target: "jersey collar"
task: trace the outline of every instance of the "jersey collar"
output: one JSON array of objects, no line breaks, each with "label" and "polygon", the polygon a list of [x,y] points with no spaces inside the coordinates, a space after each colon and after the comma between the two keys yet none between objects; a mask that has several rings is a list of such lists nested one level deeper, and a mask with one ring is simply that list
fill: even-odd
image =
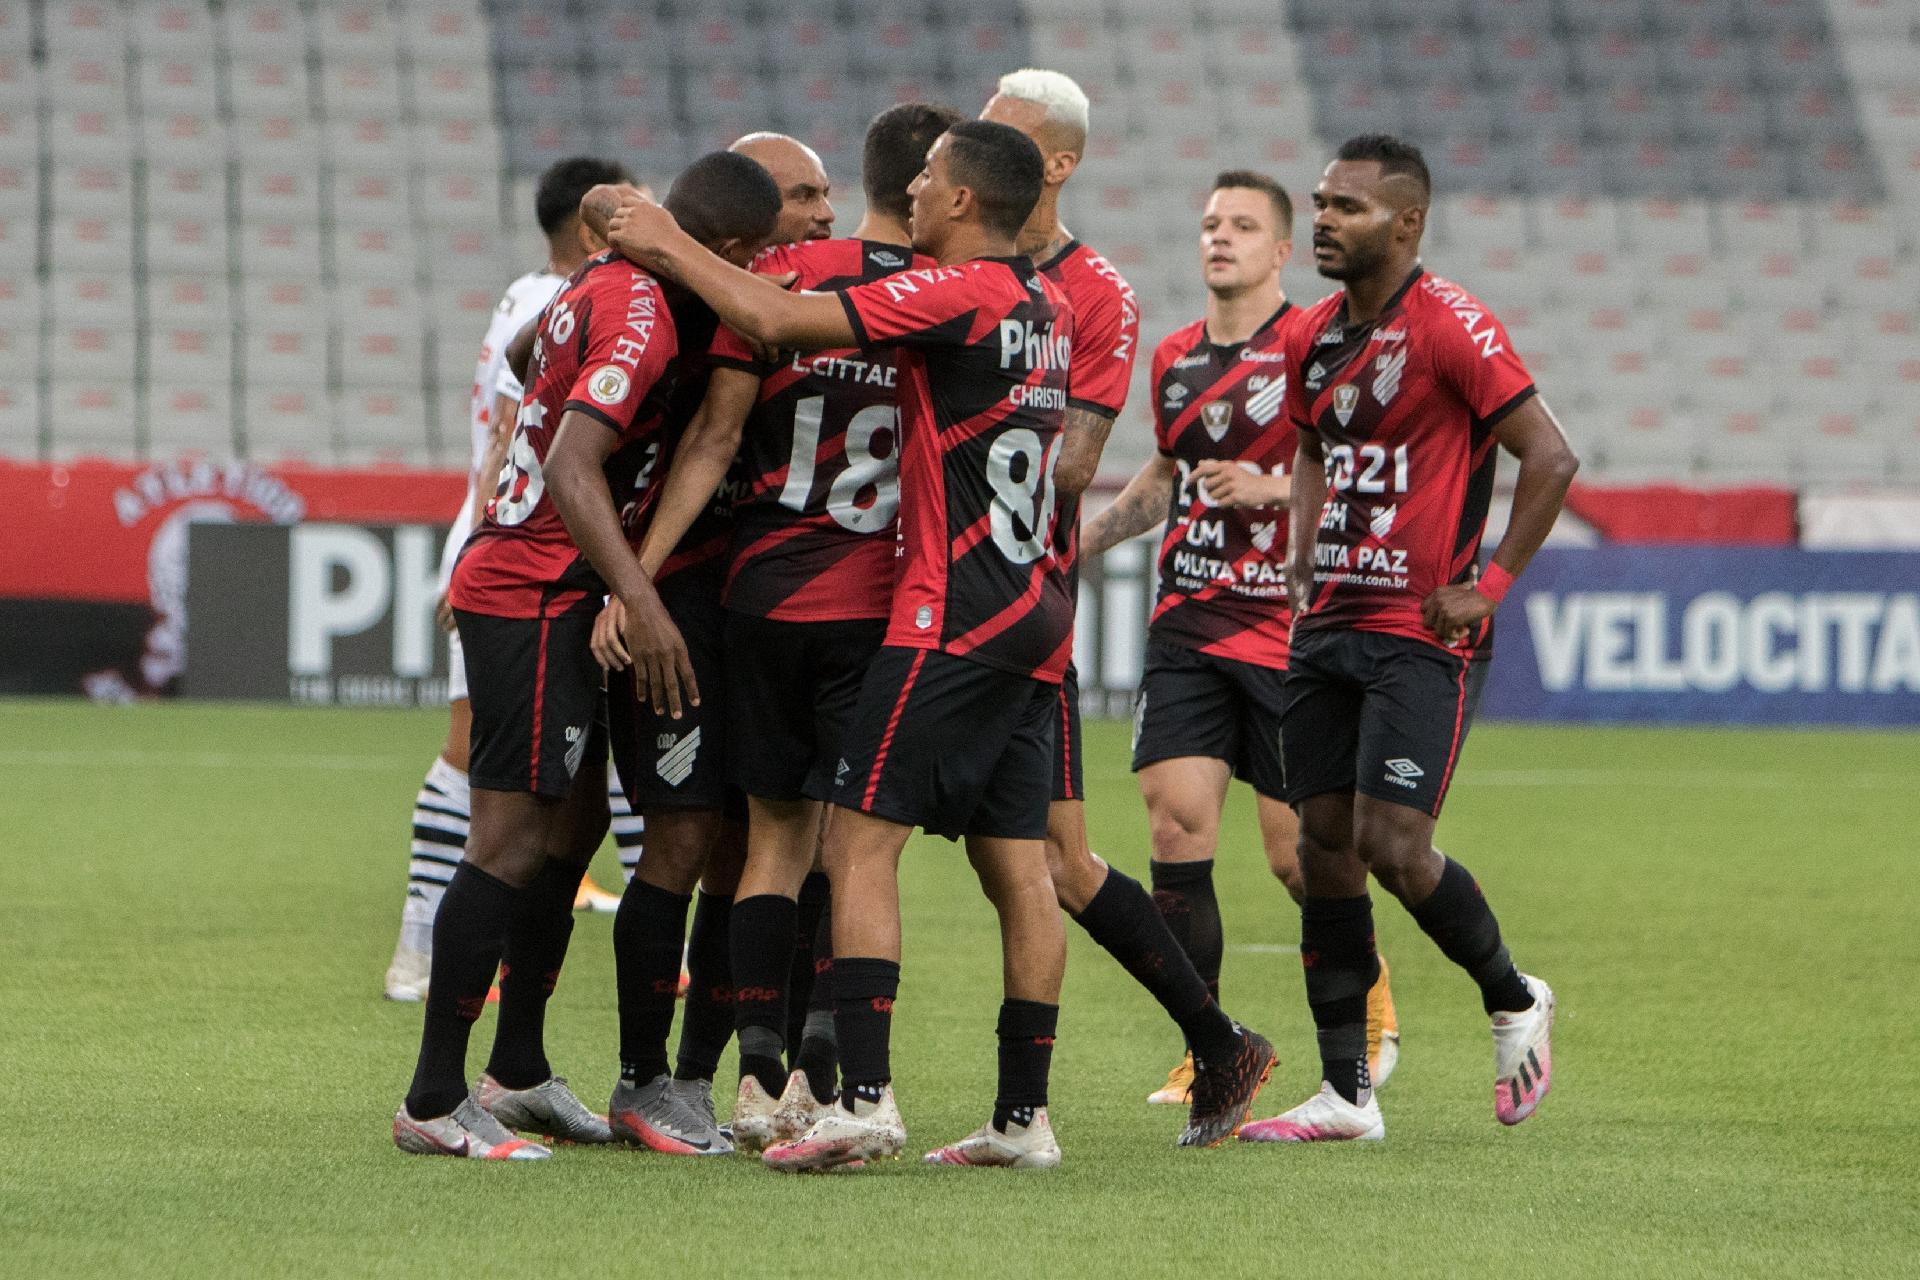
[{"label": "jersey collar", "polygon": [[[1378,324],[1397,310],[1410,290],[1426,272],[1423,264],[1417,262],[1409,276],[1390,298],[1377,315],[1360,327],[1369,328]],[[1333,320],[1344,330],[1349,326],[1348,312],[1349,296],[1343,288],[1340,304]]]}]

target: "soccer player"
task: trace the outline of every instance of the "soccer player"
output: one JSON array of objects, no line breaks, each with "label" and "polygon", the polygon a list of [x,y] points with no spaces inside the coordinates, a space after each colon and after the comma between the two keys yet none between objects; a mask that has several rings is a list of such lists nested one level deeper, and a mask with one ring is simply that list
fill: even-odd
[{"label": "soccer player", "polygon": [[[449,633],[449,727],[446,741],[415,799],[407,892],[400,936],[383,984],[386,999],[418,1002],[426,993],[434,915],[465,846],[469,818],[468,760],[471,714],[461,643],[445,600],[455,560],[498,470],[519,398],[518,385],[505,363],[506,345],[549,301],[564,279],[603,244],[577,215],[580,198],[597,183],[630,181],[624,168],[610,161],[580,157],[557,162],[543,173],[535,192],[536,216],[549,245],[547,265],[520,277],[508,287],[491,318],[482,344],[470,401],[471,463],[468,489],[442,553],[440,620]],[[615,903],[583,877],[578,907]]]},{"label": "soccer player", "polygon": [[[1047,854],[1060,905],[1157,998],[1199,1053],[1181,1065],[1181,1089],[1170,1101],[1192,1104],[1182,1145],[1213,1145],[1231,1136],[1272,1068],[1272,1049],[1261,1037],[1237,1027],[1218,1006],[1219,948],[1194,945],[1210,905],[1213,937],[1218,937],[1218,910],[1211,897],[1210,862],[1176,866],[1155,856],[1153,895],[1091,853],[1085,829],[1077,674],[1070,661],[1060,687]],[[1057,552],[1067,567],[1071,592],[1076,590],[1080,495],[1094,477],[1107,435],[1125,400],[1138,343],[1138,311],[1132,289],[1105,259],[1071,236],[1058,217],[1058,197],[1083,156],[1089,125],[1089,100],[1078,84],[1059,72],[1028,68],[1003,76],[981,115],[1025,132],[1041,149],[1046,165],[1043,193],[1021,234],[1019,246],[1067,296],[1074,314],[1077,351],[1074,392],[1090,409],[1075,419],[1085,430],[1070,430],[1056,476],[1060,497]],[[1172,902],[1192,905],[1175,911]]]},{"label": "soccer player", "polygon": [[782,194],[782,207],[771,242],[775,245],[830,238],[835,214],[829,199],[830,182],[817,152],[797,139],[776,132],[753,132],[736,139],[727,149],[759,162],[774,179]]},{"label": "soccer player", "polygon": [[[545,1158],[547,1148],[510,1137],[509,1128],[526,1128],[574,1140],[609,1142],[613,1132],[552,1075],[541,1043],[545,1004],[567,946],[575,887],[606,829],[606,728],[600,674],[588,641],[601,595],[617,594],[636,623],[659,619],[663,607],[629,547],[608,474],[639,471],[681,364],[678,330],[704,308],[670,298],[659,281],[614,254],[584,263],[545,310],[510,452],[494,497],[456,565],[451,598],[463,641],[473,697],[472,820],[466,856],[456,869],[438,913],[421,1048],[413,1082],[392,1127],[396,1144],[410,1152],[494,1159]],[[747,262],[770,234],[780,199],[766,171],[746,158],[718,152],[694,161],[669,190],[666,207],[717,252]],[[495,1047],[479,1089],[470,1096],[463,1077],[467,1041],[496,967],[506,962]]]},{"label": "soccer player", "polygon": [[[1287,570],[1295,620],[1280,728],[1287,797],[1300,816],[1303,966],[1323,1066],[1321,1090],[1299,1107],[1241,1131],[1250,1142],[1380,1139],[1385,1127],[1366,1064],[1366,995],[1378,976],[1368,874],[1399,900],[1440,949],[1475,981],[1493,1026],[1496,1118],[1514,1125],[1530,1116],[1550,1087],[1554,995],[1546,983],[1516,970],[1487,901],[1467,869],[1436,851],[1431,840],[1464,734],[1472,659],[1503,596],[1549,533],[1579,463],[1496,318],[1463,288],[1425,271],[1418,257],[1432,189],[1420,150],[1390,136],[1364,135],[1344,143],[1314,191],[1313,250],[1317,269],[1345,286],[1307,311],[1286,342],[1287,409],[1298,431]],[[1520,459],[1510,524],[1484,573],[1476,567],[1497,462],[1497,445]]]},{"label": "soccer player", "polygon": [[[705,402],[675,452],[640,559],[649,572],[665,561],[739,458],[740,469],[725,597],[727,777],[749,797],[748,856],[733,905],[731,957],[742,1074],[730,1129],[734,1145],[751,1150],[803,1134],[836,1095],[830,976],[800,989],[796,952],[811,962],[824,894],[807,901],[823,812],[864,672],[882,644],[894,577],[899,450],[894,351],[829,350],[780,362],[761,361],[731,329],[717,335]],[[761,275],[798,275],[793,287],[829,291],[935,263],[912,253],[907,190],[934,140],[961,117],[947,108],[908,103],[880,113],[866,131],[862,164],[867,213],[850,239],[820,240],[768,249],[753,266]],[[800,1035],[793,1036],[789,1004],[807,1010]],[[616,651],[608,665],[628,665]],[[782,1059],[797,1047],[790,1071]]]},{"label": "soccer player", "polygon": [[[1071,643],[1071,602],[1053,545],[1054,480],[1068,408],[1072,318],[1062,295],[1015,252],[1015,241],[1041,191],[1043,162],[1033,143],[1009,127],[978,121],[955,124],[934,146],[910,189],[913,247],[941,263],[830,293],[792,293],[702,252],[650,203],[628,200],[608,239],[701,294],[749,342],[797,350],[901,347],[900,567],[885,644],[868,668],[836,768],[825,855],[833,886],[834,979],[842,1085],[838,1104],[800,1139],[767,1147],[764,1162],[788,1170],[828,1168],[899,1153],[907,1136],[890,1086],[889,1029],[899,978],[898,858],[914,825],[966,840],[968,855],[1002,921],[1005,993],[1000,1016],[1000,1083],[991,1122],[962,1142],[930,1153],[929,1162],[1048,1167],[1060,1159],[1045,1108],[1065,942],[1043,851],[1056,689]],[[642,664],[673,698],[682,675],[656,657]]]},{"label": "soccer player", "polygon": [[[1280,275],[1292,252],[1292,200],[1273,178],[1242,170],[1218,175],[1200,220],[1200,269],[1209,294],[1205,318],[1173,332],[1153,352],[1152,383],[1157,450],[1113,504],[1088,523],[1083,545],[1091,556],[1160,525],[1159,588],[1136,711],[1133,765],[1149,812],[1156,898],[1177,938],[1217,998],[1224,942],[1211,874],[1227,787],[1234,777],[1251,784],[1269,864],[1298,900],[1297,823],[1286,805],[1278,727],[1291,624],[1284,581],[1288,498],[1296,435],[1284,411],[1284,342],[1301,313],[1286,301]],[[1383,960],[1380,980],[1369,994],[1369,1060],[1375,1085],[1383,1083],[1397,1057],[1398,1036]],[[1191,1051],[1149,1101],[1186,1103],[1194,1071]]]}]

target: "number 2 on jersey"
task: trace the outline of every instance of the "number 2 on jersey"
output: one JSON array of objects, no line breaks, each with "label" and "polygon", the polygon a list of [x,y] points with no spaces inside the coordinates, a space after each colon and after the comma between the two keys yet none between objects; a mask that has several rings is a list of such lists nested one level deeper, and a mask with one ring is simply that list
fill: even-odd
[{"label": "number 2 on jersey", "polygon": [[[866,406],[853,414],[846,425],[844,449],[847,465],[833,480],[826,497],[825,511],[839,526],[856,533],[873,533],[886,528],[896,519],[899,503],[898,458],[900,437],[896,407],[882,404]],[[808,396],[794,405],[792,450],[787,477],[779,498],[780,505],[796,512],[806,512],[814,485],[823,424],[824,396]],[[890,434],[886,456],[878,456],[874,447],[882,431]],[[858,505],[861,493],[871,487],[874,497],[866,506]]]},{"label": "number 2 on jersey", "polygon": [[1352,490],[1364,494],[1380,494],[1388,491],[1388,481],[1382,474],[1392,456],[1392,492],[1407,493],[1409,480],[1409,454],[1407,445],[1396,446],[1390,455],[1383,446],[1371,444],[1359,446],[1358,455],[1351,445],[1339,444],[1327,450],[1325,462],[1329,487],[1336,491]]}]

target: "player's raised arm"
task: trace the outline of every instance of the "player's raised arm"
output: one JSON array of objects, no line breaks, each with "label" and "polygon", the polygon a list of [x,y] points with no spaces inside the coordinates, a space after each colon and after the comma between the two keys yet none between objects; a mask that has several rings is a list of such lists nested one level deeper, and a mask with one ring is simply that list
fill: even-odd
[{"label": "player's raised arm", "polygon": [[640,265],[668,277],[694,291],[713,308],[723,322],[753,342],[769,346],[811,350],[858,345],[853,327],[836,293],[792,293],[775,282],[728,263],[682,229],[669,209],[633,194],[624,195],[608,226],[609,246]]},{"label": "player's raised arm", "polygon": [[674,454],[640,552],[640,565],[649,578],[654,577],[714,495],[739,451],[743,426],[757,400],[762,379],[741,369],[721,367],[712,371],[702,403],[689,423]]},{"label": "player's raised arm", "polygon": [[1178,471],[1176,461],[1166,454],[1156,453],[1135,474],[1112,504],[1088,521],[1082,535],[1082,553],[1089,556],[1100,555],[1123,542],[1148,531],[1166,520]]}]

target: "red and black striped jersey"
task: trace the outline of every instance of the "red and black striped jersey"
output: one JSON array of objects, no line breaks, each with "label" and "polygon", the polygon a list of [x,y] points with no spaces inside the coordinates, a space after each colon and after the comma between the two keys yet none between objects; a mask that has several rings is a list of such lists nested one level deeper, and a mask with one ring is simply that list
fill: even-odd
[{"label": "red and black striped jersey", "polygon": [[[1133,289],[1107,259],[1076,239],[1037,268],[1063,292],[1074,315],[1074,343],[1078,358],[1073,377],[1074,397],[1092,409],[1117,418],[1126,400],[1139,343],[1139,310]],[[1063,496],[1059,499],[1055,548],[1066,564],[1070,587],[1077,584],[1077,567],[1080,496]]]},{"label": "red and black striped jersey", "polygon": [[1315,544],[1312,598],[1296,623],[1303,629],[1351,629],[1389,633],[1441,644],[1421,621],[1422,603],[1437,587],[1469,580],[1474,572],[1493,487],[1497,448],[1492,427],[1536,391],[1504,328],[1487,307],[1457,285],[1417,268],[1380,314],[1362,325],[1348,321],[1344,290],[1310,308],[1287,342],[1288,410],[1299,430],[1315,432],[1324,450],[1328,489]]},{"label": "red and black striped jersey", "polygon": [[1158,598],[1149,629],[1155,639],[1225,658],[1276,669],[1286,667],[1291,616],[1287,605],[1284,566],[1288,536],[1287,508],[1220,508],[1194,473],[1198,463],[1227,459],[1259,474],[1284,475],[1292,461],[1298,437],[1285,411],[1287,334],[1303,314],[1285,302],[1245,343],[1220,345],[1210,342],[1204,320],[1177,330],[1156,347],[1151,367],[1156,444],[1160,453],[1176,462],[1178,474],[1160,547]]},{"label": "red and black striped jersey", "polygon": [[[565,413],[578,412],[599,422],[623,442],[614,456],[654,446],[679,370],[679,333],[658,279],[617,255],[603,254],[581,265],[541,314],[527,382],[508,456],[482,520],[461,554],[450,586],[450,603],[464,611],[507,617],[551,616],[584,605],[596,605],[605,588],[575,545],[547,491],[542,467]],[[612,478],[609,491],[618,507],[626,498]]]},{"label": "red and black striped jersey", "polygon": [[[887,617],[892,598],[899,494],[899,436],[896,353],[847,349],[792,354],[783,364],[765,364],[732,330],[721,328],[713,344],[713,363],[749,371],[761,379],[759,397],[742,430],[726,606],[746,614],[785,621],[824,621]],[[833,292],[934,262],[903,247],[852,239],[809,241],[768,249],[753,268],[768,275],[798,273],[793,288]]]},{"label": "red and black striped jersey", "polygon": [[1069,369],[1074,333],[1073,315],[1062,293],[1022,257],[976,259],[951,267],[916,269],[844,290],[840,296],[861,347],[898,346],[901,453],[900,555],[886,643],[940,651],[1050,683],[1061,680],[1071,651],[1073,603],[1065,574],[1052,546],[1057,501],[1053,478],[1070,398]]}]

